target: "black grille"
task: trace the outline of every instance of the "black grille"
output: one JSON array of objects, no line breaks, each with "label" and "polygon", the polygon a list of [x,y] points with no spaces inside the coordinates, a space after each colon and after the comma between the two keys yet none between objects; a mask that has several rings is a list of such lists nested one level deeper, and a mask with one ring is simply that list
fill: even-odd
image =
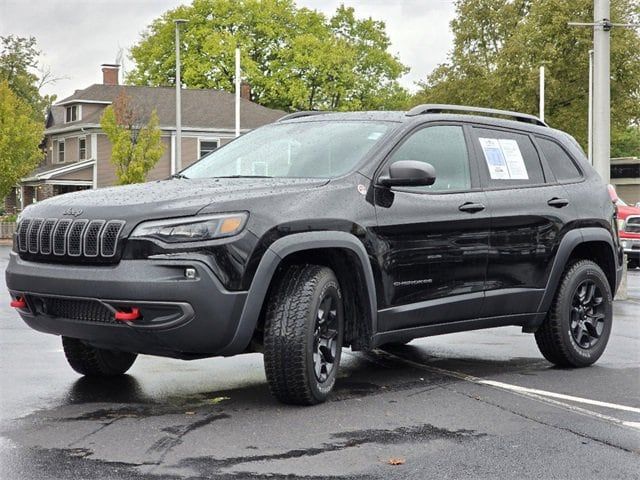
[{"label": "black grille", "polygon": [[118,236],[124,225],[123,221],[112,220],[107,222],[102,232],[101,239],[101,253],[103,257],[111,257],[115,254]]},{"label": "black grille", "polygon": [[40,244],[40,253],[47,255],[51,254],[52,248],[52,237],[53,229],[57,221],[56,219],[48,219],[44,221],[42,226],[39,238]]},{"label": "black grille", "polygon": [[40,227],[42,226],[43,220],[37,218],[32,220],[27,234],[28,236],[28,249],[29,253],[38,253],[39,249],[39,239]]},{"label": "black grille", "polygon": [[100,302],[92,300],[80,300],[50,297],[39,297],[43,305],[43,313],[55,317],[87,322],[91,322],[109,324],[119,324],[110,310]]},{"label": "black grille", "polygon": [[85,231],[84,242],[84,255],[88,257],[96,257],[99,253],[99,238],[102,227],[105,223],[105,220],[92,220],[88,225]]},{"label": "black grille", "polygon": [[49,219],[35,218],[35,219],[22,219],[18,225],[16,237],[18,251],[24,254],[42,256],[54,255],[60,257],[64,256],[93,258],[100,257],[105,259],[114,257],[118,249],[118,240],[126,222],[119,220],[96,220],[78,219],[74,220],[66,218],[62,219]]},{"label": "black grille", "polygon": [[640,233],[640,216],[636,216],[632,217],[628,217],[625,222],[625,227],[624,231],[630,233]]},{"label": "black grille", "polygon": [[80,256],[82,252],[83,237],[83,233],[86,226],[89,220],[78,220],[73,223],[69,229],[68,238],[68,244],[67,251],[68,255],[73,256]]},{"label": "black grille", "polygon": [[66,251],[67,236],[67,232],[73,220],[67,219],[61,219],[58,223],[55,228],[53,236],[53,250],[55,255],[65,255]]},{"label": "black grille", "polygon": [[20,252],[27,252],[27,233],[30,225],[31,219],[25,219],[20,222],[17,231],[18,247]]}]

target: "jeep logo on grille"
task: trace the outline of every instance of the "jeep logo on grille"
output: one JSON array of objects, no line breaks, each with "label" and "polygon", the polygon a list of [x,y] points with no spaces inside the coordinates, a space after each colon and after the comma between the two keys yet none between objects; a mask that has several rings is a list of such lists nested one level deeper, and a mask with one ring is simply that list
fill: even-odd
[{"label": "jeep logo on grille", "polygon": [[64,216],[68,215],[76,217],[82,214],[84,210],[76,208],[69,207],[71,208],[67,208],[63,213]]}]

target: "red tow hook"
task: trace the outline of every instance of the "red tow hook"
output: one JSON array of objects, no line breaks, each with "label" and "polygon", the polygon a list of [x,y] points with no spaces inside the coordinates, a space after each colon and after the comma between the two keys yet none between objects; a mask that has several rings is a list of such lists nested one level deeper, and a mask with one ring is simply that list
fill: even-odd
[{"label": "red tow hook", "polygon": [[122,311],[115,311],[115,319],[119,321],[133,321],[141,318],[141,315],[139,309],[135,307],[132,307],[130,312]]},{"label": "red tow hook", "polygon": [[27,305],[25,300],[21,297],[18,297],[10,302],[10,306],[14,308],[23,309],[27,308]]}]

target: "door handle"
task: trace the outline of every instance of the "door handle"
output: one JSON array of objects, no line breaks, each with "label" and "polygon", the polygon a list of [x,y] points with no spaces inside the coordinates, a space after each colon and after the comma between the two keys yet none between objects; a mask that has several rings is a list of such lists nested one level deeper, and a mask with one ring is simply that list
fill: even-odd
[{"label": "door handle", "polygon": [[569,200],[565,198],[563,198],[553,197],[552,199],[548,200],[547,204],[556,208],[561,208],[566,206],[569,204]]},{"label": "door handle", "polygon": [[481,211],[485,209],[485,207],[482,203],[465,202],[465,203],[459,206],[459,210],[465,212],[471,213],[475,213]]}]

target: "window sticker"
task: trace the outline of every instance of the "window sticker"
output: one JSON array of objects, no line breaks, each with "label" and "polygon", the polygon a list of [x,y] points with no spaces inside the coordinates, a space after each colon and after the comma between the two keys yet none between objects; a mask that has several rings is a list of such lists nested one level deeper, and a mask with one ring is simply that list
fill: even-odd
[{"label": "window sticker", "polygon": [[478,138],[482,147],[487,165],[488,167],[491,179],[511,179],[503,152],[498,139],[488,138]]},{"label": "window sticker", "polygon": [[518,144],[516,140],[510,139],[479,138],[490,174],[491,179],[514,180],[528,180],[529,176]]}]

